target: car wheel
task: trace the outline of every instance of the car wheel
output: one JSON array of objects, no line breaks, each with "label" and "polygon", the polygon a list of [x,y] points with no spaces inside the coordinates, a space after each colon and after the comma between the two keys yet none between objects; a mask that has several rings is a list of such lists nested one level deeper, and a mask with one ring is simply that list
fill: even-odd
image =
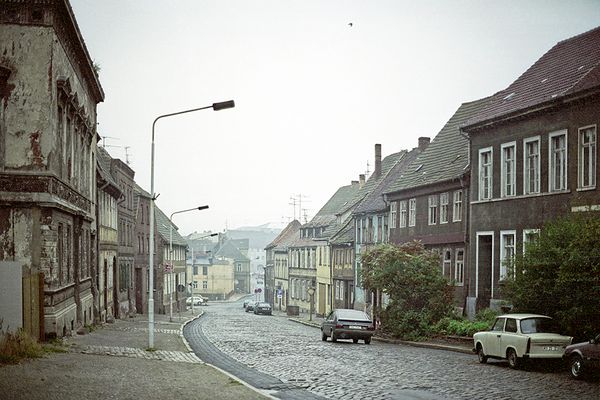
[{"label": "car wheel", "polygon": [[364,338],[364,343],[368,345],[371,343],[371,339],[370,337],[365,339]]},{"label": "car wheel", "polygon": [[327,336],[322,330],[322,341],[327,341]]},{"label": "car wheel", "polygon": [[571,376],[576,379],[580,379],[583,375],[584,374],[583,363],[582,359],[579,355],[575,354],[569,360],[569,364]]},{"label": "car wheel", "polygon": [[352,339],[354,341],[352,342],[356,344],[357,343],[358,343],[359,340],[356,338]]},{"label": "car wheel", "polygon": [[487,362],[488,358],[485,354],[481,345],[480,344],[477,348],[477,352],[479,363],[485,364]]},{"label": "car wheel", "polygon": [[509,367],[513,369],[517,369],[519,366],[519,360],[516,353],[514,349],[508,349],[507,353],[507,357],[509,365]]},{"label": "car wheel", "polygon": [[331,341],[333,342],[337,342],[337,338],[334,331],[332,329],[331,334]]}]

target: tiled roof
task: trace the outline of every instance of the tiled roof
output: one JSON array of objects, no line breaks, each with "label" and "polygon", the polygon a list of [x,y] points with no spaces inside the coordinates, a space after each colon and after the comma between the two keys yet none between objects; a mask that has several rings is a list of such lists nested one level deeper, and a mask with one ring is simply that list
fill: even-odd
[{"label": "tiled roof", "polygon": [[386,189],[386,193],[390,193],[458,178],[464,174],[468,165],[468,139],[461,134],[460,127],[464,122],[478,113],[488,101],[489,97],[479,100],[462,104],[424,151],[415,158],[404,170],[397,180]]},{"label": "tiled roof", "polygon": [[249,262],[249,258],[244,255],[234,244],[231,240],[227,240],[216,252],[214,257],[220,257],[232,259],[236,261]]},{"label": "tiled roof", "polygon": [[350,243],[354,242],[354,235],[355,231],[354,226],[354,220],[349,217],[345,224],[342,225],[334,235],[332,235],[330,242],[332,244],[341,244]]},{"label": "tiled roof", "polygon": [[508,117],[515,114],[545,106],[573,95],[589,89],[598,89],[600,85],[600,26],[594,29],[558,43],[547,52],[507,88],[493,95],[484,109],[470,120],[465,122],[465,131],[474,125],[481,125],[494,120]]},{"label": "tiled roof", "polygon": [[167,243],[170,242],[170,230],[169,226],[172,226],[172,242],[174,245],[187,246],[187,243],[179,233],[178,234],[177,228],[162,211],[155,205],[154,209],[155,211],[155,220],[157,230],[159,234]]},{"label": "tiled roof", "polygon": [[120,191],[119,185],[118,184],[113,177],[111,173],[111,168],[112,158],[105,149],[101,147],[97,147],[97,156],[98,170],[102,178],[112,186]]},{"label": "tiled roof", "polygon": [[303,227],[325,227],[336,221],[336,214],[352,200],[360,188],[358,182],[350,185],[340,187],[336,192],[311,220],[311,221],[303,225]]},{"label": "tiled roof", "polygon": [[418,147],[411,150],[410,152],[404,151],[402,157],[398,158],[394,165],[389,170],[381,179],[377,181],[377,185],[365,197],[359,206],[354,210],[354,214],[368,213],[377,211],[386,210],[387,206],[384,200],[383,195],[387,190],[390,185],[394,184],[401,174],[405,171],[407,166],[422,152]]},{"label": "tiled roof", "polygon": [[298,236],[299,230],[301,226],[300,222],[296,220],[292,220],[280,233],[264,250],[273,249],[278,249],[285,250],[289,244],[293,242]]}]

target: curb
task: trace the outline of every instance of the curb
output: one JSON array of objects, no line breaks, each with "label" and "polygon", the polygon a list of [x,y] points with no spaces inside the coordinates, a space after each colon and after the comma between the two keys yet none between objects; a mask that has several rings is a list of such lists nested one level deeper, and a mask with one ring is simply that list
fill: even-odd
[{"label": "curb", "polygon": [[[450,351],[466,354],[473,354],[472,349],[463,347],[440,344],[428,342],[417,342],[392,339],[381,338],[373,335],[373,340],[380,342],[392,344],[399,344],[411,346],[415,347],[428,348]],[[318,324],[313,322],[300,320],[295,318],[288,318],[288,320],[308,326],[311,326],[317,328],[321,328]]]}]

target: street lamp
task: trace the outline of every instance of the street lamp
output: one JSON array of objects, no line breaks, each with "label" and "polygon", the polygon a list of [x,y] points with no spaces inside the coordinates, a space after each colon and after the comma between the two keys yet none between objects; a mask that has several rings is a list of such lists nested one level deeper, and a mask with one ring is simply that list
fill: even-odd
[{"label": "street lamp", "polygon": [[[154,248],[154,202],[156,198],[154,191],[154,178],[155,132],[155,125],[158,120],[164,118],[197,111],[211,108],[216,111],[236,107],[233,100],[222,102],[214,103],[210,106],[202,107],[158,116],[153,122],[152,127],[151,158],[151,193],[150,216],[150,236],[149,240]],[[149,281],[148,309],[149,331],[149,336],[148,340],[150,349],[154,348],[154,271],[153,260],[154,252],[152,249],[149,253]]]},{"label": "street lamp", "polygon": [[170,222],[169,227],[169,242],[170,268],[170,274],[169,293],[170,291],[169,300],[169,319],[172,323],[173,301],[173,286],[172,288],[173,280],[173,271],[174,267],[173,262],[172,235],[173,236],[172,230],[173,224],[173,215],[177,214],[191,211],[208,209],[210,207],[207,205],[201,206],[189,209],[182,210],[178,211],[172,213],[169,219]]}]

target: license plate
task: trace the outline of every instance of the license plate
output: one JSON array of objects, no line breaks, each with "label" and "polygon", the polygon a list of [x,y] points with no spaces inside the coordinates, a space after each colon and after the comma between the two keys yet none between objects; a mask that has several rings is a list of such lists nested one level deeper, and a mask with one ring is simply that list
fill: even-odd
[{"label": "license plate", "polygon": [[361,326],[351,325],[350,324],[349,329],[363,329],[363,327]]},{"label": "license plate", "polygon": [[557,346],[545,346],[544,349],[546,351],[555,351],[559,350],[559,347]]}]

